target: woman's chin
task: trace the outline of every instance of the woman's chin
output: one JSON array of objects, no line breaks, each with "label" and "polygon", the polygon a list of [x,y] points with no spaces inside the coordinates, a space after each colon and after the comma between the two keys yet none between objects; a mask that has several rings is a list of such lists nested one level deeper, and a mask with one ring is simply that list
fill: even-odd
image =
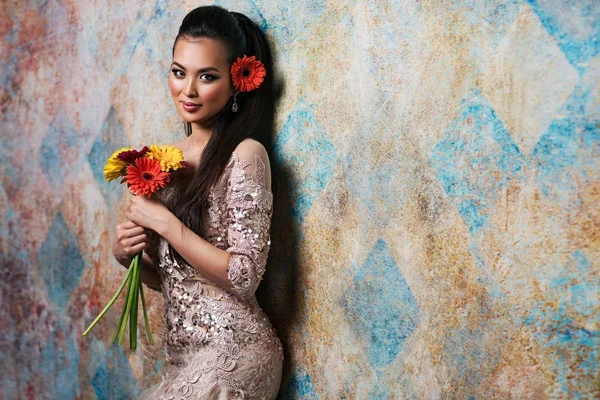
[{"label": "woman's chin", "polygon": [[192,115],[188,113],[185,113],[181,115],[184,121],[188,123],[202,123],[202,121],[206,120],[206,118],[202,116],[196,115]]}]

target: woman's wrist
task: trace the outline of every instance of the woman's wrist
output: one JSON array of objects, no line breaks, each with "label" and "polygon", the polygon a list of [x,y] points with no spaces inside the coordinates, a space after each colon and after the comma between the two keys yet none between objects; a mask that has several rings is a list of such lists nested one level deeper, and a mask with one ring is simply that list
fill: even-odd
[{"label": "woman's wrist", "polygon": [[181,222],[173,213],[168,213],[166,217],[160,223],[155,230],[161,237],[168,241],[175,229],[181,229]]}]

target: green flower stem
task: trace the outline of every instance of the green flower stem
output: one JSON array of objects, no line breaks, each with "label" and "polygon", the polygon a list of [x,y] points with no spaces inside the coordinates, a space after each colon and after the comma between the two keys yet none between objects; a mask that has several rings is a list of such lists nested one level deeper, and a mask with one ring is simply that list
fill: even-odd
[{"label": "green flower stem", "polygon": [[112,306],[125,287],[125,285],[129,280],[132,273],[131,269],[130,269],[121,284],[117,291],[109,302],[96,318],[94,320],[87,329],[83,332],[82,336],[86,336],[93,328],[97,323]]},{"label": "green flower stem", "polygon": [[119,345],[122,345],[124,337],[125,330],[127,325],[127,320],[130,316],[131,305],[133,300],[134,288],[137,277],[138,270],[137,265],[136,255],[134,258],[132,267],[129,269],[133,269],[133,278],[128,286],[126,298],[126,319],[120,328],[119,339]]},{"label": "green flower stem", "polygon": [[135,323],[135,327],[134,342],[135,346],[134,351],[137,346],[138,326],[139,302],[139,297],[140,289],[142,285],[142,266],[143,268],[142,261],[142,254],[140,251],[140,255],[138,261],[138,268],[137,283],[135,288],[136,292],[135,291],[134,310],[135,317],[134,319]]},{"label": "green flower stem", "polygon": [[[116,342],[124,320],[126,317],[126,308],[127,304],[126,302],[127,298],[127,294],[126,297],[122,310],[118,325],[117,324],[117,329],[113,338],[112,342],[114,343]],[[133,257],[130,263],[129,269],[129,273],[130,271],[128,282],[128,289],[132,283],[133,277],[134,268],[133,268],[135,260]]]},{"label": "green flower stem", "polygon": [[146,331],[150,344],[154,344],[147,313],[142,281],[142,257],[143,253],[139,252],[132,258],[128,271],[119,288],[110,301],[101,312],[84,332],[83,336],[87,335],[112,306],[127,285],[125,300],[117,328],[112,341],[114,343],[118,341],[119,345],[122,345],[126,328],[129,322],[130,330],[130,347],[132,351],[136,350],[137,346],[139,303],[140,296],[144,315],[144,322]]},{"label": "green flower stem", "polygon": [[144,286],[140,285],[140,292],[142,303],[142,307],[144,315],[144,319],[146,332],[149,340],[150,345],[154,345],[154,341],[150,330],[150,326],[146,309],[146,305],[145,300],[143,287]]},{"label": "green flower stem", "polygon": [[[121,314],[117,328],[112,340],[112,343],[116,343],[120,329],[126,314],[126,303],[124,303],[123,306]],[[133,274],[131,274],[128,281],[128,285],[130,285],[133,277]],[[130,265],[130,269],[131,271],[131,267]]]},{"label": "green flower stem", "polygon": [[141,272],[139,256],[139,252],[136,256],[137,260],[136,265],[135,279],[133,289],[134,290],[132,299],[130,321],[130,347],[133,352],[137,347],[137,320],[139,305],[139,289],[141,282]]}]

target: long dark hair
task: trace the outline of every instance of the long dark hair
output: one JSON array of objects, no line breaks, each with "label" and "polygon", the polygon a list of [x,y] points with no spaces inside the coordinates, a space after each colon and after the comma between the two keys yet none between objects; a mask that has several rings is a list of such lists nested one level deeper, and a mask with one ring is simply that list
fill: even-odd
[{"label": "long dark hair", "polygon": [[[274,125],[274,110],[275,106],[273,61],[271,51],[265,36],[258,26],[243,14],[229,11],[217,6],[202,6],[191,11],[184,17],[173,46],[173,55],[177,42],[181,39],[209,38],[221,41],[229,51],[228,58],[229,66],[242,55],[254,56],[264,64],[267,74],[263,83],[257,90],[239,93],[236,97],[239,109],[237,113],[232,112],[233,96],[225,106],[212,120],[212,134],[203,152],[197,171],[186,179],[179,182],[180,187],[175,190],[177,194],[166,205],[186,226],[199,235],[203,236],[205,230],[203,220],[207,210],[207,202],[211,187],[218,181],[231,155],[240,142],[247,138],[255,139],[270,149]],[[192,134],[191,123],[185,123],[185,131],[188,137]],[[172,251],[176,258],[182,260],[177,251]]]}]

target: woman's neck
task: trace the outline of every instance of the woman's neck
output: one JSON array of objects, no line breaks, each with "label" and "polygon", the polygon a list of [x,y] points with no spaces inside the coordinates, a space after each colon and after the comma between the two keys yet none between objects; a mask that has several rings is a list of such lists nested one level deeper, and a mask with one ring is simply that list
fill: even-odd
[{"label": "woman's neck", "polygon": [[194,144],[194,147],[199,147],[203,148],[208,142],[212,134],[212,127],[205,126],[195,123],[191,124],[192,132],[188,139]]}]

